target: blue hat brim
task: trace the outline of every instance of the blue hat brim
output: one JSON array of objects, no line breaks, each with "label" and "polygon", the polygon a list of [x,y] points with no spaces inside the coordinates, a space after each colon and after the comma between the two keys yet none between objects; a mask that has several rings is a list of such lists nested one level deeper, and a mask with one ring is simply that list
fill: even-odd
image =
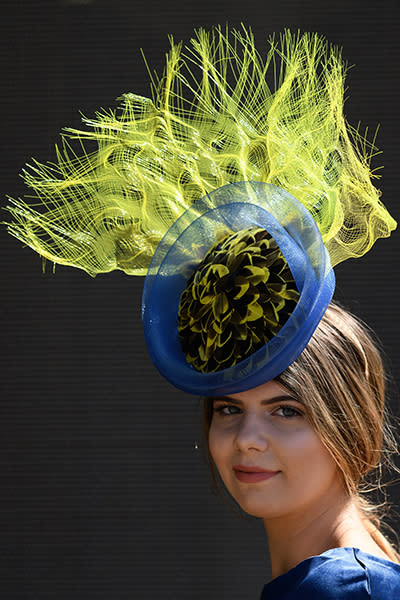
[{"label": "blue hat brim", "polygon": [[[155,252],[145,280],[142,303],[142,318],[146,343],[152,361],[163,376],[176,387],[192,394],[213,396],[231,394],[254,388],[278,376],[298,357],[307,344],[331,301],[335,286],[334,273],[318,228],[312,216],[298,200],[277,186],[261,182],[238,182],[218,188],[198,201],[177,220],[162,239]],[[300,297],[292,314],[276,335],[263,347],[232,367],[212,373],[201,373],[188,363],[182,349],[178,334],[178,312],[180,297],[197,266],[223,233],[237,232],[251,227],[260,227],[268,231],[278,244],[292,272]]]}]

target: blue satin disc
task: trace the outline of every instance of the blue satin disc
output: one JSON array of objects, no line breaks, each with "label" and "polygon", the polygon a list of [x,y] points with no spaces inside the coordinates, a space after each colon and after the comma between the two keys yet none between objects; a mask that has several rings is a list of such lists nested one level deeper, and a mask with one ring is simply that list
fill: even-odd
[{"label": "blue satin disc", "polygon": [[[145,280],[142,303],[142,318],[146,343],[152,361],[163,376],[177,388],[196,395],[228,395],[253,388],[274,378],[286,369],[304,349],[331,301],[335,286],[335,279],[328,254],[315,221],[305,207],[289,193],[271,184],[259,182],[240,182],[226,185],[205,196],[184,213],[167,232],[156,249]],[[233,232],[256,226],[266,229],[276,241],[288,263],[300,294],[299,300],[292,314],[274,338],[256,352],[232,367],[213,373],[199,373],[187,362],[178,337],[177,319],[181,293],[186,287],[188,280],[205,255],[221,236],[221,232]]]}]

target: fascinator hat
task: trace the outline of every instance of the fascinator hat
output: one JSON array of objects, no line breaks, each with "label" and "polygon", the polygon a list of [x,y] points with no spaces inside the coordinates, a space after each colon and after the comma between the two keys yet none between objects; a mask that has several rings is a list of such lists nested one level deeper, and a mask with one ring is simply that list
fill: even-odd
[{"label": "fascinator hat", "polygon": [[[22,173],[36,200],[11,200],[9,232],[50,261],[83,269],[92,276],[119,268],[130,275],[145,275],[142,310],[145,338],[151,358],[164,377],[177,387],[195,394],[220,395],[247,390],[274,378],[296,359],[307,344],[331,300],[335,284],[333,266],[350,257],[360,257],[368,251],[378,237],[387,237],[397,225],[378,198],[380,194],[371,181],[370,159],[375,149],[359,132],[347,124],[343,113],[345,68],[340,51],[316,34],[285,33],[269,39],[265,53],[257,52],[252,33],[244,27],[240,31],[217,28],[210,32],[198,30],[188,46],[172,43],[161,79],[150,73],[152,98],[125,93],[117,110],[100,110],[94,119],[83,118],[86,130],[65,129],[55,163],[40,164],[36,161]],[[97,147],[92,153],[84,149],[93,140]],[[74,140],[78,142],[79,154],[74,151]]]}]

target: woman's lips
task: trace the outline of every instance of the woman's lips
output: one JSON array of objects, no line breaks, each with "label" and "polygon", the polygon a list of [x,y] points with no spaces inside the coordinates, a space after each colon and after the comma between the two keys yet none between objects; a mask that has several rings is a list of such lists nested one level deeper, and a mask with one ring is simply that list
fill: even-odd
[{"label": "woman's lips", "polygon": [[268,479],[276,475],[280,471],[270,471],[254,466],[237,465],[233,467],[236,478],[240,481],[246,483],[257,483]]}]

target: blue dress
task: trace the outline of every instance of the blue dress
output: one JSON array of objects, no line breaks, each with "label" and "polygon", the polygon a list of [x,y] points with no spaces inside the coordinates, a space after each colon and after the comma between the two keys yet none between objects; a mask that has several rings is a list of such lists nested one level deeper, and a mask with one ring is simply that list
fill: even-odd
[{"label": "blue dress", "polygon": [[327,551],[320,555],[309,558],[301,562],[288,572],[271,581],[264,588],[260,600],[387,600],[400,600],[400,565],[390,561],[373,556],[355,548],[336,548]]}]

